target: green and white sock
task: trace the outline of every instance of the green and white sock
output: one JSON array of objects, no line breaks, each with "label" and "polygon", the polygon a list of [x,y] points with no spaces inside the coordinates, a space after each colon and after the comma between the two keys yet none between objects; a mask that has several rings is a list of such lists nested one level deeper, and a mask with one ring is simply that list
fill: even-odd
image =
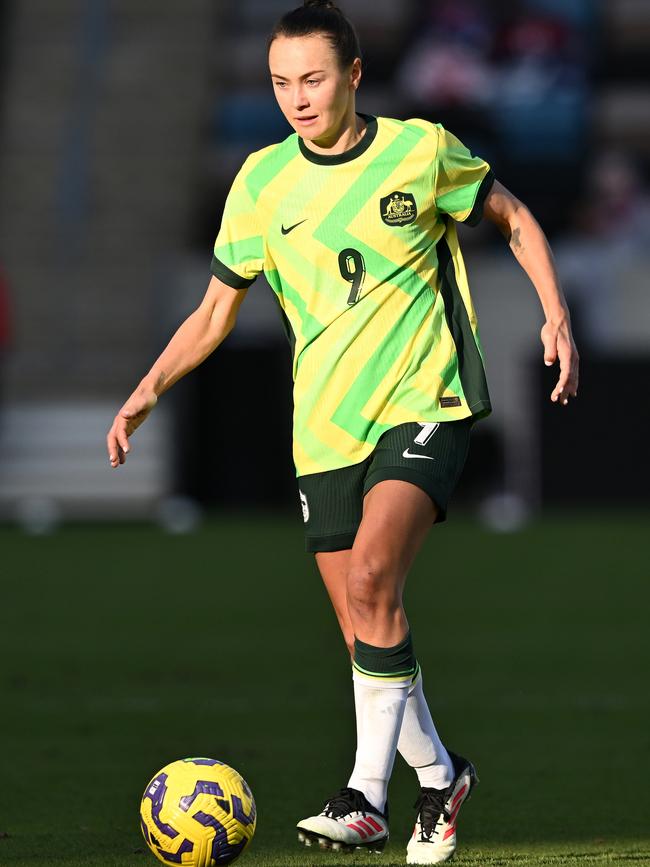
[{"label": "green and white sock", "polygon": [[418,665],[414,654],[411,637],[409,632],[404,640],[397,645],[387,648],[375,647],[355,639],[353,674],[357,731],[357,747],[355,765],[348,786],[362,791],[370,803],[383,813],[385,808],[388,782],[392,771],[409,690],[418,672]]},{"label": "green and white sock", "polygon": [[398,744],[398,751],[409,765],[415,769],[421,787],[445,789],[453,782],[454,772],[452,761],[437,732],[423,690],[421,671],[409,689]]}]

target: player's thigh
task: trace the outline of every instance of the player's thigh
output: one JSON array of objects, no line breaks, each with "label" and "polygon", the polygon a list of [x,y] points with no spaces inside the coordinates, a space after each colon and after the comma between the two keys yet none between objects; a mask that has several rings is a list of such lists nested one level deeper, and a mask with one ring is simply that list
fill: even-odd
[{"label": "player's thigh", "polygon": [[373,592],[384,595],[400,597],[408,571],[429,530],[437,516],[437,507],[426,492],[412,483],[397,479],[387,479],[375,484],[364,497],[363,516],[351,553],[348,569],[348,592],[351,581],[362,580],[365,573],[371,574]]},{"label": "player's thigh", "polygon": [[445,519],[449,500],[459,480],[467,455],[472,421],[468,419],[454,422],[424,424],[409,423],[393,427],[381,437],[372,456],[364,484],[364,504],[362,520],[353,547],[350,568],[369,567],[397,587],[402,586],[408,571],[432,524]]}]

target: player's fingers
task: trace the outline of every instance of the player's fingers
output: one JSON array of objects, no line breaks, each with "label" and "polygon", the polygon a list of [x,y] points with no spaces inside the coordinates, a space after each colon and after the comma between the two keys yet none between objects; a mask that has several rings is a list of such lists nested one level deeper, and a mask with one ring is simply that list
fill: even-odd
[{"label": "player's fingers", "polygon": [[560,367],[560,374],[555,388],[552,393],[551,398],[554,402],[559,402],[563,405],[567,405],[570,397],[577,397],[577,355],[572,347],[562,343],[559,349]]},{"label": "player's fingers", "polygon": [[564,403],[566,395],[563,386],[559,379],[551,393],[550,398],[552,402],[557,403],[557,402]]},{"label": "player's fingers", "polygon": [[124,455],[130,451],[128,437],[127,422],[118,415],[115,420],[112,430],[119,463],[124,463]]},{"label": "player's fingers", "polygon": [[567,386],[569,378],[569,371],[561,364],[560,374],[556,385],[552,394],[555,396],[555,400],[560,400],[566,404],[566,400]]},{"label": "player's fingers", "polygon": [[551,400],[556,403],[560,403],[562,405],[568,405],[568,393],[565,389],[560,387],[558,382],[558,384],[551,394]]},{"label": "player's fingers", "polygon": [[578,384],[577,377],[573,371],[571,371],[566,384],[564,388],[564,392],[567,397],[576,398],[578,391]]},{"label": "player's fingers", "polygon": [[120,454],[119,446],[115,432],[114,427],[112,427],[107,435],[107,447],[109,462],[111,467],[115,468],[119,465],[120,461],[119,453]]},{"label": "player's fingers", "polygon": [[551,395],[551,400],[555,403],[559,402],[565,407],[569,402],[569,397],[578,397],[578,372],[577,363],[572,360],[571,365],[568,369],[564,368],[560,368],[560,376],[554,389]]},{"label": "player's fingers", "polygon": [[544,349],[544,362],[547,366],[551,366],[557,359],[557,343],[555,335],[551,334],[544,330],[542,330],[541,338]]},{"label": "player's fingers", "polygon": [[[128,437],[127,428],[125,424],[120,424],[118,428],[117,434],[117,438],[118,444],[120,448],[124,455],[129,454],[130,448]],[[125,461],[121,461],[122,463]]]}]

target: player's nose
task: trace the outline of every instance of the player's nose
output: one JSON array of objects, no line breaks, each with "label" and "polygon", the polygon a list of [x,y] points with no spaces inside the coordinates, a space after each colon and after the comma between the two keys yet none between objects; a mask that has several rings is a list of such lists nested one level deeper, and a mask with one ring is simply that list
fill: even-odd
[{"label": "player's nose", "polygon": [[309,101],[307,97],[306,92],[303,87],[299,87],[294,89],[293,94],[293,99],[292,101],[294,109],[301,110],[309,106]]}]

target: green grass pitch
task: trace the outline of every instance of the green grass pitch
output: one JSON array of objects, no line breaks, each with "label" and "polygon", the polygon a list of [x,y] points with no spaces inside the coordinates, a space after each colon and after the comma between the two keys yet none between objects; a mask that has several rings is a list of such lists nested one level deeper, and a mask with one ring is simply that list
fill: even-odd
[{"label": "green grass pitch", "polygon": [[[353,709],[349,662],[311,556],[304,554],[299,519],[247,515],[213,518],[192,536],[170,537],[149,526],[69,527],[50,537],[29,538],[10,528],[1,528],[0,633],[0,865],[73,867],[144,867],[158,863],[144,848],[138,825],[139,798],[149,777],[172,758],[210,755],[234,765],[249,781],[258,803],[258,830],[241,867],[403,865],[417,791],[413,773],[398,757],[390,789],[391,841],[383,856],[344,855],[302,849],[296,842],[294,821],[321,808],[322,799],[347,781],[353,755]],[[432,712],[448,745],[475,760],[482,782],[461,814],[457,865],[650,865],[648,642],[648,514],[548,518],[515,535],[494,535],[460,517],[432,531],[408,581],[407,606]]]}]

